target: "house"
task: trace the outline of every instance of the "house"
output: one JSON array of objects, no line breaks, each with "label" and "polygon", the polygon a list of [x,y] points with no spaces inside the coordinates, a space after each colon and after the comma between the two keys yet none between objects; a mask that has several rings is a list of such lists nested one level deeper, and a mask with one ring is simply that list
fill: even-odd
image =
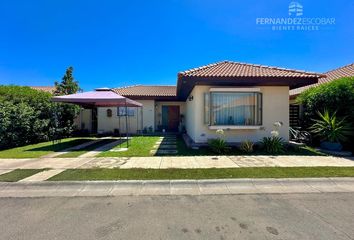
[{"label": "house", "polygon": [[98,108],[90,112],[85,110],[81,123],[86,126],[92,131],[105,132],[124,131],[125,116],[129,115],[129,133],[152,132],[185,132],[192,142],[196,144],[204,144],[211,138],[216,137],[216,129],[225,129],[225,137],[228,142],[235,143],[246,140],[259,141],[262,137],[269,136],[274,127],[273,123],[278,121],[284,123],[280,130],[280,136],[286,140],[289,140],[289,90],[317,83],[319,78],[324,76],[316,73],[266,66],[227,61],[223,61],[177,73],[177,86],[148,86],[140,85],[109,89],[104,91],[112,91],[143,104],[142,108],[131,108],[127,110],[116,108]]},{"label": "house", "polygon": [[300,125],[300,121],[302,117],[302,106],[296,102],[296,98],[304,91],[312,87],[315,87],[320,85],[326,83],[336,80],[343,77],[350,77],[354,76],[354,63],[352,63],[345,66],[324,73],[325,77],[319,79],[318,83],[313,84],[290,90],[289,94],[290,100],[290,126],[295,127],[301,126]]}]

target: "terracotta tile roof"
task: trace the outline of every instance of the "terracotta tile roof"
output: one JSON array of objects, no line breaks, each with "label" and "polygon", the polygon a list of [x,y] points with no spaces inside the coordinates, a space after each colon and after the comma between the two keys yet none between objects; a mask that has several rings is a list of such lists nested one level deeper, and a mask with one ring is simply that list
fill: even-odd
[{"label": "terracotta tile roof", "polygon": [[46,92],[53,93],[55,91],[55,87],[53,86],[30,86],[31,88],[37,90]]},{"label": "terracotta tile roof", "polygon": [[291,90],[290,91],[290,97],[295,97],[305,90],[315,86],[317,86],[324,83],[330,82],[339,78],[344,77],[354,76],[354,63],[352,63],[345,66],[330,71],[325,73],[326,77],[324,78],[319,79],[318,83],[302,87]]},{"label": "terracotta tile roof", "polygon": [[252,64],[243,63],[227,61],[217,62],[218,63],[211,64],[181,72],[180,71],[179,76],[194,77],[283,77],[299,77],[303,78],[310,77],[321,77],[321,74],[316,73],[283,68]]},{"label": "terracotta tile roof", "polygon": [[138,96],[145,97],[176,97],[177,95],[176,90],[176,86],[158,86],[138,85],[133,85],[135,86],[130,86],[111,89],[118,94],[129,97],[129,96],[133,96],[138,97]]}]

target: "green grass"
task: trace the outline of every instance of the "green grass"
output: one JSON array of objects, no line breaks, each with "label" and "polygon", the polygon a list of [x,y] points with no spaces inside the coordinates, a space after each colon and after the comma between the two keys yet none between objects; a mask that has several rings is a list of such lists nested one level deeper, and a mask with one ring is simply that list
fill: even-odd
[{"label": "green grass", "polygon": [[236,178],[297,178],[320,177],[354,177],[354,167],[283,167],[257,167],[255,168],[230,168],[218,169],[214,168],[210,169],[69,169],[49,179],[49,181],[72,181],[95,180],[141,180],[176,179],[213,179]]},{"label": "green grass", "polygon": [[43,156],[53,152],[57,152],[65,149],[71,147],[87,142],[92,140],[93,139],[85,138],[66,138],[68,139],[64,139],[59,143],[55,143],[54,145],[51,141],[47,142],[44,142],[36,144],[28,145],[20,147],[4,150],[0,151],[0,158],[35,158]]},{"label": "green grass", "polygon": [[0,182],[16,182],[22,179],[26,178],[42,171],[47,170],[45,169],[17,169],[10,172],[0,175]]},{"label": "green grass", "polygon": [[[155,144],[159,139],[159,137],[157,136],[136,136],[131,139],[130,144],[130,145],[127,151],[118,152],[106,151],[98,155],[98,157],[140,157],[151,156],[150,152]],[[116,149],[120,147],[126,148],[126,142],[123,143],[115,147]]]},{"label": "green grass", "polygon": [[76,150],[74,150],[70,152],[56,156],[58,158],[74,158],[79,156],[83,154],[93,150],[97,148],[106,144],[108,144],[114,141],[116,141],[116,139],[104,139],[100,141],[90,145],[84,148]]}]

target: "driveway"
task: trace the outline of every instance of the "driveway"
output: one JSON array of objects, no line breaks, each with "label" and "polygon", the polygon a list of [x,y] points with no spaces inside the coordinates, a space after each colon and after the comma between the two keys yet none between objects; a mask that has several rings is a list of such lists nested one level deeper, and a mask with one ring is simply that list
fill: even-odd
[{"label": "driveway", "polygon": [[354,209],[354,193],[317,193],[315,194],[288,194],[224,195],[202,196],[136,196],[102,197],[46,198],[0,198],[0,239],[15,239],[38,240],[56,239],[60,240],[69,239],[83,240],[98,239],[220,239],[297,239],[341,240],[354,238]]}]

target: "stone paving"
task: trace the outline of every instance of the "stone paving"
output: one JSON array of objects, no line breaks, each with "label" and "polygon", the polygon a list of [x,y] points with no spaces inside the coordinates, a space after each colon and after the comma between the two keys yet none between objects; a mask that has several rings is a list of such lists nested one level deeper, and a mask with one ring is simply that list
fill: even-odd
[{"label": "stone paving", "polygon": [[49,158],[56,157],[63,154],[73,151],[77,150],[82,149],[98,142],[103,140],[103,137],[102,139],[98,139],[87,142],[84,143],[73,147],[68,148],[58,152],[54,152],[43,156],[40,158]]},{"label": "stone paving", "polygon": [[178,153],[177,146],[177,139],[176,135],[167,135],[165,136],[159,138],[159,139],[155,144],[153,148],[155,148],[149,152],[153,155],[163,155],[176,154]]}]

